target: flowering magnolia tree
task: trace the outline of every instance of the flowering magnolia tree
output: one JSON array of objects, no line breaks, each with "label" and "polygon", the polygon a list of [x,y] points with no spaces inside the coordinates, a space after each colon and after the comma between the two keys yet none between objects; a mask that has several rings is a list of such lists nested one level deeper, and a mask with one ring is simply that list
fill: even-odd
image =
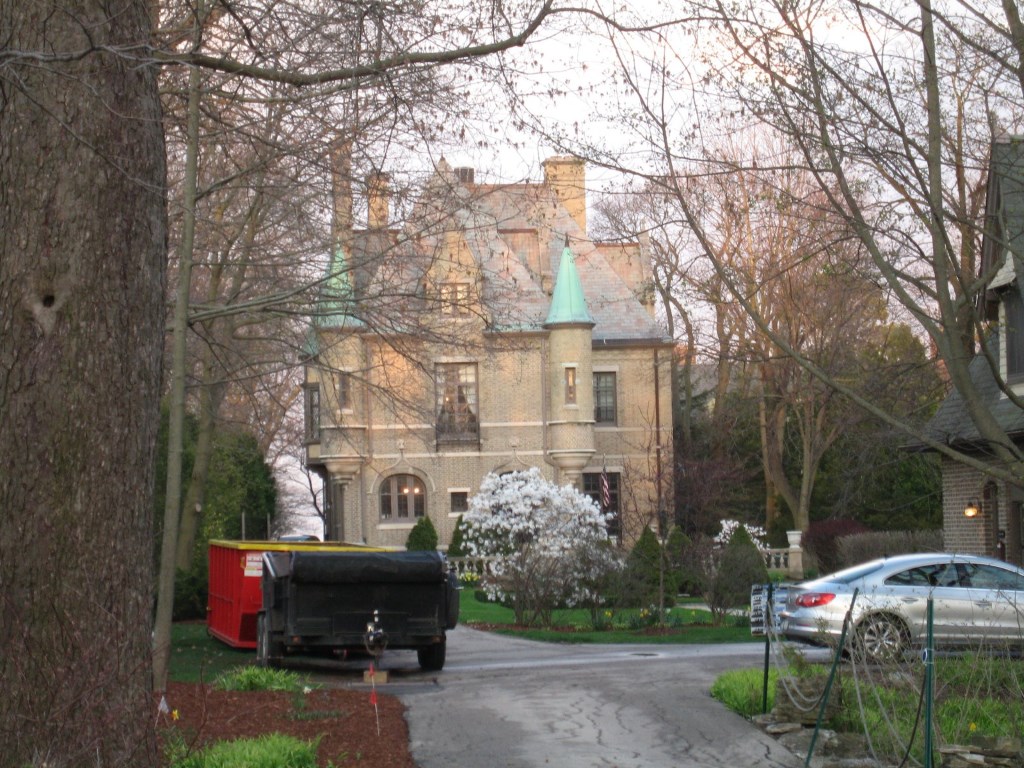
[{"label": "flowering magnolia tree", "polygon": [[491,598],[511,602],[517,624],[550,626],[552,611],[558,605],[589,606],[593,612],[601,602],[601,589],[610,574],[620,566],[620,560],[609,540],[606,527],[608,518],[591,499],[570,485],[560,487],[544,479],[537,467],[523,471],[485,477],[479,492],[469,502],[469,512],[464,516],[465,529],[464,548],[470,556],[490,558],[491,566],[481,584]]},{"label": "flowering magnolia tree", "polygon": [[768,548],[767,541],[767,533],[764,528],[754,525],[742,523],[731,519],[724,519],[720,521],[720,531],[714,538],[715,545],[719,548],[724,548],[732,539],[735,532],[740,528],[744,528],[752,541],[760,551],[766,552]]}]

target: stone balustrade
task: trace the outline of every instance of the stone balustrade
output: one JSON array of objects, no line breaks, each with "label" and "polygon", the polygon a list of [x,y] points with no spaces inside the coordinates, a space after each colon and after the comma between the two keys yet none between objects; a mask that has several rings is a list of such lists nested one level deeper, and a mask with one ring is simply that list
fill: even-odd
[{"label": "stone balustrade", "polygon": [[800,546],[786,548],[771,548],[765,551],[766,566],[770,572],[782,572],[788,579],[803,580],[803,550]]}]

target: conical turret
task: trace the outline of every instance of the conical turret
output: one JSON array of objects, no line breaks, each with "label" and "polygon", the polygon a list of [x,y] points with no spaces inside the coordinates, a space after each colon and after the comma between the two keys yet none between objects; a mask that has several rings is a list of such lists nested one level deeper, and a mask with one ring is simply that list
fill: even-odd
[{"label": "conical turret", "polygon": [[587,307],[581,282],[572,251],[567,242],[563,250],[551,302],[551,306],[545,323],[546,327],[562,324],[584,324],[593,327],[595,322]]},{"label": "conical turret", "polygon": [[561,257],[550,308],[545,325],[549,332],[549,357],[548,382],[551,407],[549,425],[549,457],[569,482],[576,483],[582,470],[595,450],[593,428],[592,351],[592,330],[595,323],[587,307],[574,255],[567,241]]},{"label": "conical turret", "polygon": [[314,321],[315,325],[321,329],[348,329],[353,330],[365,327],[363,321],[354,315],[355,301],[348,264],[342,245],[338,244],[334,247],[329,265],[322,284]]}]

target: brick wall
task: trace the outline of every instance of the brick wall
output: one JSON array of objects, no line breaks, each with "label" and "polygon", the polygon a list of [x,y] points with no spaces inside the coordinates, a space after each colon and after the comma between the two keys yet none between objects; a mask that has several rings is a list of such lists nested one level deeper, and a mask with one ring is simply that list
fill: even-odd
[{"label": "brick wall", "polygon": [[[998,529],[999,503],[983,503],[983,490],[986,483],[985,477],[980,471],[959,462],[943,457],[942,462],[943,492],[943,522],[945,547],[948,551],[975,554],[990,555],[994,554],[995,538],[994,531]],[[970,502],[980,502],[981,513],[975,518],[965,518],[964,510]],[[999,498],[1006,498],[1005,494],[999,492]]]}]

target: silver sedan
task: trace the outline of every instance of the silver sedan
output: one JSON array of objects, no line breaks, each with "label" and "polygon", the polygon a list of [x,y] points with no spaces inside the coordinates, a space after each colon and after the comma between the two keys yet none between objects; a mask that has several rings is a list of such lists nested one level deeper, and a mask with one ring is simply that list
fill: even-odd
[{"label": "silver sedan", "polygon": [[980,648],[994,645],[1022,649],[1024,639],[1024,570],[992,558],[944,553],[929,553],[896,556],[868,562],[789,587],[785,609],[780,613],[782,634],[787,638],[821,645],[837,645],[847,613],[850,617],[848,650],[859,652],[871,660],[882,660],[899,656],[910,647],[924,644],[928,597],[933,599],[933,633],[935,645]]}]

